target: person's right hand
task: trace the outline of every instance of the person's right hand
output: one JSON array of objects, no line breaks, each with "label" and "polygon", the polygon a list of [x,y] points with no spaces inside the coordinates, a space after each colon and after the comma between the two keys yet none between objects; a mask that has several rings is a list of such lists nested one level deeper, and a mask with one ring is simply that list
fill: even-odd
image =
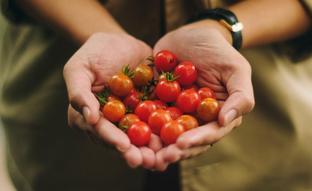
[{"label": "person's right hand", "polygon": [[[121,71],[122,67],[127,64],[133,67],[137,65],[152,54],[152,49],[143,42],[134,38],[126,34],[98,33],[91,36],[86,42],[69,60],[64,67],[63,73],[67,88],[70,103],[68,109],[68,121],[70,126],[74,126],[82,129],[91,131],[104,141],[114,146],[121,152],[128,163],[132,167],[142,165],[146,168],[152,167],[155,162],[155,156],[154,151],[147,147],[137,148],[131,144],[126,134],[119,129],[113,124],[104,118],[99,111],[100,105],[93,92],[101,91],[104,88],[111,76]],[[153,138],[151,142],[153,149]]]}]

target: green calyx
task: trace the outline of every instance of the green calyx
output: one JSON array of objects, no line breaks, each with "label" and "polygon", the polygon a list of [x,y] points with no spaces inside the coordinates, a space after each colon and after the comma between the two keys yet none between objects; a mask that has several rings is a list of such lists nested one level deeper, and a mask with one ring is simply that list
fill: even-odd
[{"label": "green calyx", "polygon": [[134,73],[133,70],[131,70],[129,65],[125,65],[122,70],[122,73],[126,75],[127,76],[132,79],[134,77]]},{"label": "green calyx", "polygon": [[95,95],[99,102],[101,106],[105,105],[108,101],[108,97],[110,94],[110,90],[106,88],[106,90],[105,88],[102,92],[95,94]]},{"label": "green calyx", "polygon": [[176,81],[179,77],[174,75],[172,72],[164,72],[160,75],[164,75],[166,80],[169,82]]}]

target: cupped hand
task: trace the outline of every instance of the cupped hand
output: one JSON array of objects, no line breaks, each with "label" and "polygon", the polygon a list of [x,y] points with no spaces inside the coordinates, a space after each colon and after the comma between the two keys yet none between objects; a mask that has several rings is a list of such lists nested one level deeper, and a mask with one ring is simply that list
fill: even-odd
[{"label": "cupped hand", "polygon": [[[116,147],[122,154],[131,167],[136,167],[142,165],[147,168],[154,166],[155,160],[155,152],[151,149],[147,147],[139,148],[131,144],[126,134],[119,129],[113,124],[104,118],[99,111],[100,107],[99,103],[94,94],[96,92],[103,90],[111,76],[121,71],[122,67],[126,65],[133,67],[139,64],[143,60],[152,54],[151,48],[141,41],[126,34],[98,33],[91,36],[85,43],[69,60],[64,67],[63,73],[67,88],[69,100],[68,115],[68,121],[70,126],[74,126],[84,130],[90,131],[104,141]],[[151,142],[155,142],[152,138]]]},{"label": "cupped hand", "polygon": [[218,122],[212,122],[182,134],[177,141],[177,143],[164,148],[159,151],[156,156],[156,169],[161,170],[165,170],[168,164],[203,152],[208,149],[210,144],[215,143],[231,131],[235,127],[240,125],[242,115],[251,111],[254,106],[254,98],[251,80],[251,68],[247,60],[236,50],[235,50],[220,31],[214,28],[200,24],[192,24],[180,28],[167,34],[161,39],[157,43],[154,48],[154,55],[161,50],[169,50],[177,55],[180,60],[191,60],[198,70],[198,78],[197,82],[199,86],[209,87],[215,91],[218,100],[223,102],[218,118]]}]

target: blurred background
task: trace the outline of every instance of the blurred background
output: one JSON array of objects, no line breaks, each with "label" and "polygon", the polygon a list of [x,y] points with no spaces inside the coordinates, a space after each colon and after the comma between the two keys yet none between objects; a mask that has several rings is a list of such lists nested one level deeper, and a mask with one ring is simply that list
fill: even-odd
[{"label": "blurred background", "polygon": [[[0,191],[13,191],[15,190],[11,183],[7,173],[6,167],[5,154],[5,138],[3,129],[1,123],[1,118],[0,120]],[[0,15],[0,28],[4,28],[6,24],[1,14]],[[0,30],[0,57],[1,55],[2,42],[3,34],[3,30]],[[0,87],[1,85],[1,80],[0,82]]]}]

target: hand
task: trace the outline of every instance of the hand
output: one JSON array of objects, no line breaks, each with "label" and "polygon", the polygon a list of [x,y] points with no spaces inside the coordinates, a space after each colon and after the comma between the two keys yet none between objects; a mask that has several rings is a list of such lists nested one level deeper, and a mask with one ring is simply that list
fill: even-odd
[{"label": "hand", "polygon": [[[147,168],[153,166],[155,162],[155,156],[154,151],[146,147],[140,149],[132,145],[126,134],[119,129],[114,124],[103,118],[99,110],[100,106],[98,101],[92,92],[101,91],[107,83],[111,76],[120,71],[124,65],[128,64],[133,67],[152,54],[151,48],[144,43],[126,34],[99,33],[93,35],[86,42],[70,59],[65,65],[63,73],[67,87],[70,104],[68,111],[68,120],[70,126],[75,126],[81,129],[90,131],[106,142],[113,145],[121,152],[128,163],[132,168],[141,165]],[[154,142],[152,138],[152,144]]]},{"label": "hand", "polygon": [[167,49],[174,53],[182,60],[191,60],[198,70],[198,85],[209,87],[215,91],[218,100],[224,102],[219,114],[218,123],[210,123],[185,133],[177,140],[177,143],[161,150],[157,154],[156,170],[164,170],[169,162],[174,162],[188,155],[194,154],[198,154],[206,150],[210,146],[206,146],[219,140],[231,131],[234,127],[239,125],[241,120],[242,115],[252,110],[254,106],[254,101],[253,90],[251,80],[251,68],[248,62],[239,52],[234,49],[228,41],[228,36],[224,35],[223,31],[218,30],[221,26],[211,27],[215,24],[203,24],[203,22],[199,22],[178,29],[169,33],[157,42],[154,48],[154,54],[161,50]]}]

